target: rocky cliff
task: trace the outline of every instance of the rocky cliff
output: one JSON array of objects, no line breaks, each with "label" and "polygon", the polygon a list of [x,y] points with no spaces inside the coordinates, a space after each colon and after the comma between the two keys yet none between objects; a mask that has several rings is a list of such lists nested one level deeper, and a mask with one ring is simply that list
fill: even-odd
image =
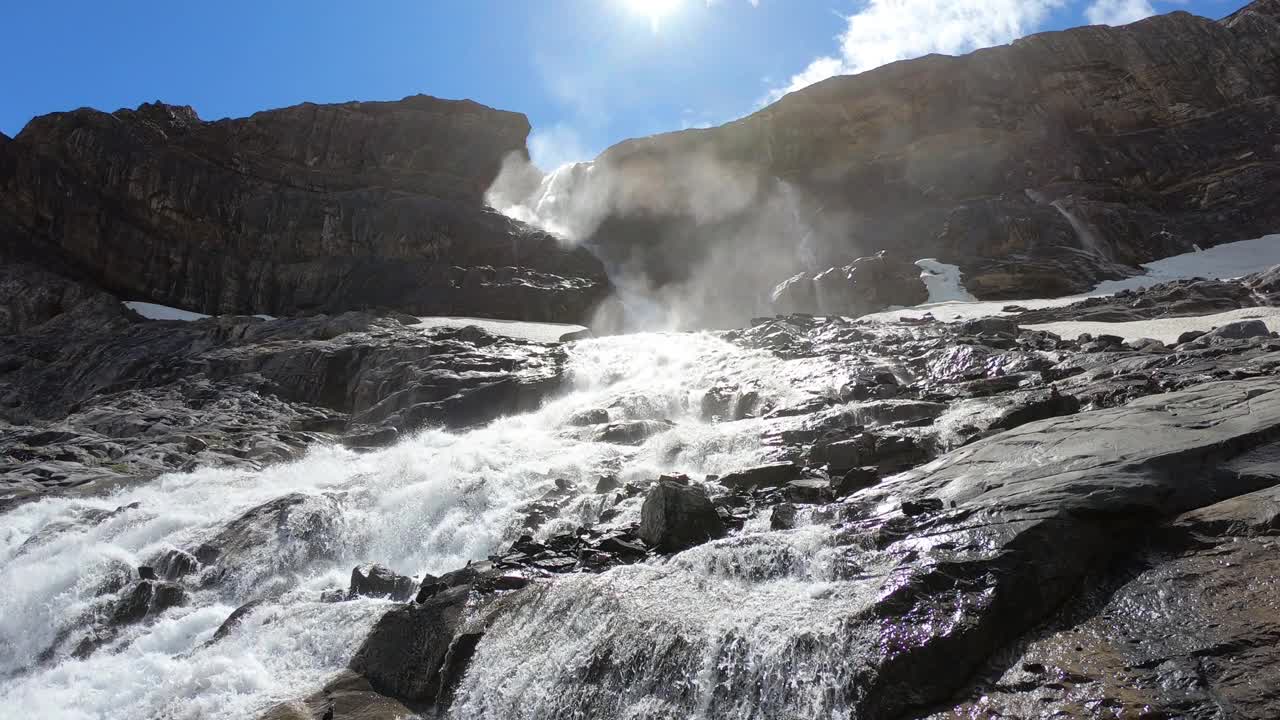
[{"label": "rocky cliff", "polygon": [[203,122],[191,108],[152,104],[108,114],[87,109],[36,118],[13,139],[0,137],[0,260],[23,261],[96,285],[128,299],[146,300],[208,313],[286,313],[386,307],[424,314],[454,313],[530,319],[582,318],[608,284],[598,263],[585,251],[566,249],[555,239],[486,209],[482,197],[506,153],[523,152],[529,125],[525,117],[472,103],[417,96],[398,101],[296,106],[232,120]]},{"label": "rocky cliff", "polygon": [[1261,0],[1218,22],[1179,11],[1122,27],[1095,26],[1040,34],[961,57],[929,56],[820,82],[726,126],[627,141],[607,150],[594,163],[593,175],[607,198],[591,197],[591,205],[608,207],[593,235],[607,256],[640,268],[657,284],[682,282],[707,257],[710,268],[729,267],[736,280],[722,284],[741,293],[744,278],[766,279],[755,259],[766,256],[776,266],[773,283],[799,271],[819,271],[883,249],[910,259],[929,257],[960,265],[970,291],[983,298],[1013,298],[1083,291],[1100,279],[1132,275],[1138,263],[1222,242],[1256,237],[1280,229],[1280,206],[1272,200],[1280,171],[1280,0]]}]

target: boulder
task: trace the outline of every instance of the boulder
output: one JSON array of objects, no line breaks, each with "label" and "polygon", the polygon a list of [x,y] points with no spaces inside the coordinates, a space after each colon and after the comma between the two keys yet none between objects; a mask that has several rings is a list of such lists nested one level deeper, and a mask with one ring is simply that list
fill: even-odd
[{"label": "boulder", "polygon": [[409,706],[374,689],[367,679],[349,670],[344,670],[326,682],[323,688],[312,695],[276,705],[260,716],[257,720],[394,720],[411,717],[417,714]]},{"label": "boulder", "polygon": [[879,473],[875,467],[854,467],[841,474],[832,476],[829,485],[831,493],[836,497],[843,497],[864,488],[872,486],[878,482]]},{"label": "boulder", "polygon": [[799,477],[802,471],[800,466],[790,462],[776,462],[735,471],[720,477],[717,482],[725,487],[737,491],[747,491],[764,488],[777,487]]},{"label": "boulder", "polygon": [[783,488],[783,495],[789,502],[797,504],[819,504],[829,502],[834,499],[829,480],[825,478],[801,478],[787,483]]},{"label": "boulder", "polygon": [[149,616],[157,615],[169,608],[183,604],[187,598],[185,590],[179,584],[152,579],[142,579],[123,592],[111,613],[110,622],[114,626],[128,625],[138,622]]},{"label": "boulder", "polygon": [[451,663],[450,653],[465,621],[467,600],[471,590],[469,585],[460,585],[445,590],[421,603],[410,604],[390,610],[377,622],[350,662],[350,669],[366,678],[371,686],[379,692],[402,700],[429,705],[439,699],[449,679],[442,675],[442,670]]},{"label": "boulder", "polygon": [[1216,340],[1239,340],[1257,337],[1268,337],[1272,334],[1266,324],[1260,320],[1243,320],[1218,327],[1201,336],[1200,341],[1214,342]]},{"label": "boulder", "polygon": [[908,260],[888,255],[882,251],[873,256],[858,258],[848,265],[832,268],[816,273],[802,273],[792,277],[775,287],[771,296],[774,312],[779,314],[802,313],[857,316],[885,309],[892,306],[912,306],[925,302],[929,295],[920,277],[920,270]]},{"label": "boulder", "polygon": [[635,420],[612,423],[600,429],[595,435],[595,441],[623,445],[639,445],[652,436],[669,430],[674,425],[668,421],[646,420]]},{"label": "boulder", "polygon": [[641,509],[640,537],[647,543],[667,553],[677,552],[725,535],[725,528],[713,504],[700,486],[684,484],[663,477],[648,492]]},{"label": "boulder", "polygon": [[385,598],[398,602],[407,601],[415,592],[415,583],[411,578],[400,575],[381,565],[371,564],[354,567],[352,571],[349,589],[349,597],[362,596],[366,597]]}]

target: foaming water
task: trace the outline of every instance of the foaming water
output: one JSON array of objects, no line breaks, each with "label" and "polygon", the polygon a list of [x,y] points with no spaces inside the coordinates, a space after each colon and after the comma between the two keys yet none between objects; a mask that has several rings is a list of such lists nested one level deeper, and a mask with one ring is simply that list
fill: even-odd
[{"label": "foaming water", "polygon": [[597,717],[652,719],[678,717],[723,718],[809,717],[850,718],[855,699],[842,695],[874,640],[857,621],[875,599],[876,582],[862,578],[860,569],[848,561],[832,529],[812,526],[782,533],[750,534],[703,545],[664,562],[618,568],[602,574],[571,577],[542,588],[519,608],[501,615],[489,628],[455,697],[452,716],[469,720],[491,719]]},{"label": "foaming water", "polygon": [[[706,390],[731,383],[753,391],[772,404],[783,405],[826,391],[833,380],[829,367],[742,349],[708,335],[641,334],[584,341],[569,348],[569,391],[536,412],[509,418],[460,434],[430,429],[382,451],[360,454],[334,447],[315,448],[299,461],[252,472],[212,469],[168,475],[101,497],[56,497],[19,506],[0,518],[0,708],[30,717],[90,719],[252,717],[274,703],[310,692],[345,664],[388,603],[371,599],[321,603],[321,592],[346,586],[352,566],[375,561],[408,575],[445,572],[492,553],[522,530],[521,508],[566,480],[584,493],[559,522],[593,521],[605,507],[591,492],[600,474],[650,479],[660,472],[719,473],[766,459],[759,439],[769,422],[757,419],[711,424],[702,419],[700,402]],[[148,621],[122,628],[86,658],[73,657],[65,636],[96,626],[121,593],[119,580],[171,548],[188,549],[238,533],[237,519],[260,507],[289,501],[287,521],[221,560],[228,572],[217,580],[187,578],[188,601]],[[710,557],[685,552],[677,562],[572,579],[557,594],[603,582],[629,594],[663,575],[663,587],[692,602],[711,577],[741,583],[712,549]],[[666,420],[674,425],[632,448],[595,441],[593,431],[570,422],[583,410],[607,410],[611,421]],[[209,643],[230,612],[252,600],[260,603],[225,638]],[[733,551],[779,563],[776,551],[744,541]],[[764,604],[745,610],[735,623],[762,622]],[[631,500],[620,521],[634,520],[640,502]],[[820,541],[797,531],[790,543]],[[481,662],[471,689],[492,666]],[[477,714],[472,704],[463,703],[459,713]]]}]

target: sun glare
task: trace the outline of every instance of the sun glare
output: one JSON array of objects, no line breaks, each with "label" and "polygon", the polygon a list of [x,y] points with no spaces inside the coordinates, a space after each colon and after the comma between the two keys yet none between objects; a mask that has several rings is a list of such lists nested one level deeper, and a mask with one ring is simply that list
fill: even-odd
[{"label": "sun glare", "polygon": [[682,0],[623,0],[624,5],[633,13],[648,19],[652,28],[656,32],[659,28],[661,21],[676,11],[680,5]]}]

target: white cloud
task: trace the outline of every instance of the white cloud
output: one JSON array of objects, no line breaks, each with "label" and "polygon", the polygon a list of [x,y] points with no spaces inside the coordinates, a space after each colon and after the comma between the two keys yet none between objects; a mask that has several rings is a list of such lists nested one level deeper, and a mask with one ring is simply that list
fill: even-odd
[{"label": "white cloud", "polygon": [[1085,16],[1090,24],[1100,24],[1117,26],[1126,24],[1152,16],[1157,12],[1149,0],[1096,0],[1085,9]]},{"label": "white cloud", "polygon": [[532,163],[543,171],[548,172],[568,163],[583,161],[594,157],[595,153],[588,149],[578,132],[568,125],[561,123],[545,129],[534,129],[528,139],[528,149]]},{"label": "white cloud", "polygon": [[1002,44],[1030,33],[1039,28],[1051,11],[1066,4],[1067,0],[869,0],[863,9],[846,17],[846,26],[840,37],[840,54],[816,58],[801,72],[793,76],[786,86],[771,90],[763,101],[771,102],[790,92],[835,75],[858,73],[895,61],[932,53],[959,54],[979,48]]}]

